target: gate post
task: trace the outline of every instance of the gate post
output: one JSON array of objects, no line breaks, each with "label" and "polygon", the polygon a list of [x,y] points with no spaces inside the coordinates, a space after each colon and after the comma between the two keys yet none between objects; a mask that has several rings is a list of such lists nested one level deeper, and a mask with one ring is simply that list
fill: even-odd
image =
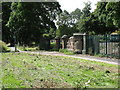
[{"label": "gate post", "polygon": [[83,47],[82,54],[86,54],[86,42],[87,44],[86,40],[87,42],[86,37],[86,33],[84,33],[83,36]]},{"label": "gate post", "polygon": [[62,49],[66,49],[67,47],[67,42],[68,40],[67,35],[63,35],[62,38]]},{"label": "gate post", "polygon": [[83,47],[83,34],[81,33],[73,33],[74,41],[74,52],[78,53],[82,53]]}]

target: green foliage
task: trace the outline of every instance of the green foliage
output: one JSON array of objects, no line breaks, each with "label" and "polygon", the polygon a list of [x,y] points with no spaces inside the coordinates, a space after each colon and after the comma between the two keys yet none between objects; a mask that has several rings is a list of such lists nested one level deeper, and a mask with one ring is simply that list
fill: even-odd
[{"label": "green foliage", "polygon": [[56,36],[61,37],[63,34],[60,32],[63,30],[57,29],[56,34]]},{"label": "green foliage", "polygon": [[9,52],[10,51],[9,47],[7,47],[6,43],[0,40],[0,51],[5,52]]},{"label": "green foliage", "polygon": [[78,22],[80,18],[82,13],[80,9],[78,8],[76,8],[74,12],[73,10],[70,14],[71,16],[71,21],[73,24]]},{"label": "green foliage", "polygon": [[18,49],[22,51],[38,51],[40,49],[37,47],[33,47],[25,46],[27,47],[22,46],[18,46]]},{"label": "green foliage", "polygon": [[94,11],[94,12],[91,13],[90,11],[91,7],[91,3],[90,2],[86,2],[88,3],[85,3],[85,7],[83,8],[81,17],[80,18],[78,23],[77,24],[77,29],[78,27],[79,31],[85,33],[83,32],[90,34],[102,34],[114,32],[118,27],[119,29],[118,24],[120,20],[119,19],[119,5],[120,7],[119,3],[115,2],[116,3],[108,2],[110,3],[106,2],[99,2],[97,3],[97,7]]},{"label": "green foliage", "polygon": [[114,32],[120,34],[120,29],[118,30],[117,30]]},{"label": "green foliage", "polygon": [[51,28],[49,31],[49,35],[51,38],[55,38],[56,34],[56,29]]},{"label": "green foliage", "polygon": [[76,54],[74,52],[66,49],[61,49],[58,51],[67,55],[71,55]]},{"label": "green foliage", "polygon": [[34,42],[38,43],[40,38],[43,36],[41,35],[45,33],[48,34],[51,27],[52,28],[56,29],[55,23],[52,21],[56,20],[57,15],[61,12],[60,6],[58,2],[45,2],[47,3],[41,2],[15,2],[17,3],[12,3],[11,8],[12,12],[11,12],[9,20],[7,24],[7,26],[11,29],[11,33],[13,33],[12,37],[13,36],[15,35],[17,36],[17,40],[18,40],[20,44],[28,44],[34,41]]},{"label": "green foliage", "polygon": [[[91,13],[90,11],[90,7],[91,3],[89,2],[87,3],[85,3],[85,7],[83,8],[81,17],[78,23],[78,27],[77,27],[80,31],[81,32],[85,32],[89,34],[101,34],[110,33],[116,30],[118,28],[116,28],[113,20],[114,18],[112,17],[115,17],[115,14],[113,14],[114,12],[112,9],[114,8],[112,7],[108,9],[107,9],[109,5],[108,4],[110,3],[106,2],[99,2],[97,3],[97,7],[94,11],[94,12]],[[117,13],[119,12],[117,11],[116,11]]]},{"label": "green foliage", "polygon": [[[2,12],[3,10],[2,17],[2,30],[3,35],[2,37],[4,42],[11,43],[11,45],[14,41],[14,37],[16,36],[16,39],[19,44],[22,45],[24,44],[29,45],[33,42],[36,42],[34,43],[39,44],[40,38],[41,38],[45,35],[49,36],[50,39],[52,39],[56,36],[58,36],[60,37],[65,34],[69,36],[73,35],[73,33],[81,32],[91,34],[102,34],[114,32],[116,30],[120,29],[120,2],[98,2],[97,4],[97,8],[93,11],[95,12],[90,12],[91,8],[91,2],[84,3],[85,5],[83,9],[81,10],[77,8],[72,12],[70,13],[65,10],[62,12],[60,8],[61,7],[59,3],[57,2],[38,2],[40,3],[32,2],[27,3],[25,2],[16,2],[12,3],[8,2],[3,2],[2,5]],[[57,21],[58,28],[56,31],[56,26],[54,22],[56,19]]]},{"label": "green foliage", "polygon": [[85,7],[82,9],[82,18],[85,18],[90,16],[91,4],[91,2],[87,2],[87,3],[84,2]]},{"label": "green foliage", "polygon": [[5,87],[8,86],[7,88],[12,88],[12,87],[16,88],[20,87],[20,88],[24,87],[21,85],[22,80],[20,80],[20,81],[16,79],[14,74],[10,72],[8,73],[3,73],[6,74],[2,77],[3,81],[2,83],[5,84],[7,83],[7,85],[5,85]]},{"label": "green foliage", "polygon": [[[113,18],[112,9],[107,10],[108,2],[99,2],[97,3],[97,7],[94,12],[94,13],[97,17],[99,22],[100,29],[97,29],[102,33],[110,33],[114,31],[115,31],[116,28],[115,27],[112,20]],[[101,29],[101,27],[102,27],[102,28]]]},{"label": "green foliage", "polygon": [[85,6],[82,10],[82,11],[78,9],[77,9],[74,11],[70,13],[69,13],[66,11],[65,11],[60,15],[58,23],[59,29],[58,27],[57,34],[58,36],[62,36],[64,34],[69,35],[67,36],[71,36],[74,33],[79,31],[80,32],[86,33],[89,34],[102,34],[111,33],[115,31],[115,30],[120,28],[120,2],[98,2],[97,4],[97,8],[93,11],[95,12],[90,12],[91,8],[91,2],[84,3],[85,5]]},{"label": "green foliage", "polygon": [[12,32],[11,34],[10,30],[6,25],[9,20],[11,9],[10,10],[11,5],[11,2],[2,2],[2,14],[1,12],[2,16],[2,32],[3,36],[2,34],[2,40],[5,42],[10,43],[11,42],[12,44],[13,39],[12,38],[14,37],[11,37],[12,35],[11,36]]},{"label": "green foliage", "polygon": [[65,10],[59,15],[57,23],[58,27],[58,30],[56,32],[56,36],[59,36],[60,37],[65,34],[68,35],[69,34],[68,31],[70,30],[69,25],[70,27],[70,23],[68,21],[70,20],[70,16],[69,12],[68,12]]},{"label": "green foliage", "polygon": [[93,50],[91,46],[89,49],[88,47],[88,51],[89,55],[93,55]]},{"label": "green foliage", "polygon": [[91,11],[91,4],[92,3],[88,2],[83,4],[85,4],[85,7],[83,8],[81,17],[78,23],[78,26],[79,32],[86,32],[87,33],[91,31],[90,29],[91,29],[92,26],[93,28],[90,15],[91,14],[90,9]]},{"label": "green foliage", "polygon": [[66,35],[71,36],[73,34],[74,30],[72,27],[68,27],[68,25],[64,25],[64,24],[60,26],[59,27],[56,32],[56,36],[63,37],[61,36]]},{"label": "green foliage", "polygon": [[51,42],[50,44],[51,48],[52,51],[56,51],[56,48],[55,50],[56,46],[56,43],[55,42]]},{"label": "green foliage", "polygon": [[60,36],[66,35],[70,36],[74,34],[73,33],[80,31],[76,28],[77,26],[76,25],[78,24],[76,24],[80,18],[81,14],[81,10],[77,8],[76,10],[70,13],[65,10],[59,15],[57,23],[58,27],[58,30],[56,32],[56,36],[62,37]]},{"label": "green foliage", "polygon": [[109,26],[114,25],[118,28],[120,28],[120,16],[119,18],[120,14],[120,2],[108,2],[106,6],[106,11],[108,11],[109,12],[107,16],[107,23]]},{"label": "green foliage", "polygon": [[43,34],[43,37],[49,37],[49,34]]}]

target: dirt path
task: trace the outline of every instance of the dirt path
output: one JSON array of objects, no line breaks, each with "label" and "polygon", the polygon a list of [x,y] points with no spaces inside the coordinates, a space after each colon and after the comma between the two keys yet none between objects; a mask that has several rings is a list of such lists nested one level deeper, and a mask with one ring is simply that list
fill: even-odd
[{"label": "dirt path", "polygon": [[35,54],[48,55],[59,56],[63,56],[76,58],[83,59],[87,60],[94,61],[102,62],[111,64],[120,65],[118,62],[119,59],[109,58],[102,58],[93,56],[83,55],[79,54],[71,55],[65,55],[65,54],[53,51],[43,51],[37,52],[23,51],[19,51],[22,53],[31,53]]}]

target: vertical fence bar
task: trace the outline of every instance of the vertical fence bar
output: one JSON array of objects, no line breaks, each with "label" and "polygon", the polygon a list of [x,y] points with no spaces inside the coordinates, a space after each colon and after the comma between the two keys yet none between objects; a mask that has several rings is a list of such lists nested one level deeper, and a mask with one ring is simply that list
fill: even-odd
[{"label": "vertical fence bar", "polygon": [[[120,60],[120,35],[119,33],[119,37],[118,41],[119,39],[118,50],[118,57]],[[118,61],[118,63],[119,63],[119,62]]]},{"label": "vertical fence bar", "polygon": [[104,37],[103,41],[104,51],[103,53],[105,56],[106,52],[106,40],[105,36],[106,38],[105,34]]},{"label": "vertical fence bar", "polygon": [[[0,90],[2,89],[2,78],[3,74],[2,67],[2,46],[0,46]],[[0,40],[2,40],[2,2],[0,0]]]},{"label": "vertical fence bar", "polygon": [[106,56],[107,54],[107,33],[105,36],[105,40],[106,48]]}]

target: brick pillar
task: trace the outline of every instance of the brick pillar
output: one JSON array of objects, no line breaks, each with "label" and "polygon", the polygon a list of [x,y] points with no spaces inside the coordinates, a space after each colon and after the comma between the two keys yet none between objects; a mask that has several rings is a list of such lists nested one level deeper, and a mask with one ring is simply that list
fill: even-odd
[{"label": "brick pillar", "polygon": [[82,54],[86,54],[86,39],[87,41],[86,37],[87,37],[85,32],[83,35],[83,47]]},{"label": "brick pillar", "polygon": [[67,35],[63,35],[62,38],[62,49],[66,49],[67,47],[67,42],[68,40]]}]

